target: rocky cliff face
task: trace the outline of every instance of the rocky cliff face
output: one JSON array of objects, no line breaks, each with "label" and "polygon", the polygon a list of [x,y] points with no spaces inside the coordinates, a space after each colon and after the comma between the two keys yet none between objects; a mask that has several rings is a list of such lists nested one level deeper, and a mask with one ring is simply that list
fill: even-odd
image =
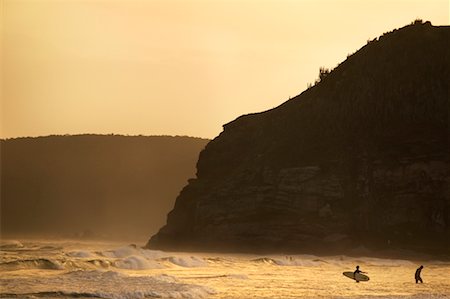
[{"label": "rocky cliff face", "polygon": [[168,214],[167,223],[148,243],[147,247],[174,250],[255,250],[335,252],[361,245],[377,249],[404,248],[435,253],[448,251],[450,236],[449,156],[448,99],[449,57],[448,45],[450,27],[435,27],[428,23],[411,25],[386,34],[370,42],[324,77],[316,85],[278,107],[262,113],[242,116],[224,126],[224,131],[201,152],[197,167],[197,178],[190,181],[177,198],[174,209]]}]

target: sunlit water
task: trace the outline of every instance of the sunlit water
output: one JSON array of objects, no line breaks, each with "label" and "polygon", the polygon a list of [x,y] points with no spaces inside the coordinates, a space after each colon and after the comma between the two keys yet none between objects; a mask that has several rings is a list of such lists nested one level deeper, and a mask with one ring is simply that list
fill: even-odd
[{"label": "sunlit water", "polygon": [[[360,258],[341,256],[320,257],[309,255],[265,255],[177,253],[147,250],[125,244],[70,241],[19,241],[3,240],[0,254],[0,297],[13,297],[28,298],[45,297],[68,298],[72,297],[129,298],[450,298],[450,262],[430,261],[411,261],[394,259]],[[358,265],[369,274],[371,281],[357,283],[341,274],[345,271],[352,271]],[[423,284],[415,284],[414,273],[419,264],[426,266],[422,272]]]}]

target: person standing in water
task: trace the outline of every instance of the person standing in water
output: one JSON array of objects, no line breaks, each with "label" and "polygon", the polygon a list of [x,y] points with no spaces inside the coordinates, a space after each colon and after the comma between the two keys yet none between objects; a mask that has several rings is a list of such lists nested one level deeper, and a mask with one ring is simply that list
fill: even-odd
[{"label": "person standing in water", "polygon": [[358,266],[357,264],[356,269],[353,274],[354,274],[354,278],[357,283],[359,283],[359,282],[356,278],[356,274],[361,273],[367,273],[359,270],[359,264]]},{"label": "person standing in water", "polygon": [[417,285],[418,282],[423,283],[423,281],[420,275],[423,268],[423,265],[422,265],[416,270],[415,275],[415,280]]}]

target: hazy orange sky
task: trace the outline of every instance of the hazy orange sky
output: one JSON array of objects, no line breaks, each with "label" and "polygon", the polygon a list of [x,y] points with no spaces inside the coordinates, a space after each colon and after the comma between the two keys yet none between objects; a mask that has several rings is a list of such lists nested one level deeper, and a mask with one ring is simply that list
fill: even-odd
[{"label": "hazy orange sky", "polygon": [[332,68],[370,40],[387,31],[404,26],[417,18],[430,21],[435,25],[449,25],[449,0],[406,1],[402,0],[327,0],[293,1],[273,0],[214,0],[206,1],[180,0],[150,1],[64,0],[42,1],[1,0],[1,138],[58,134],[101,133],[159,135],[186,135],[213,138],[221,132],[222,125],[243,114],[262,111],[276,106],[303,91],[309,82],[315,81],[320,66]]}]

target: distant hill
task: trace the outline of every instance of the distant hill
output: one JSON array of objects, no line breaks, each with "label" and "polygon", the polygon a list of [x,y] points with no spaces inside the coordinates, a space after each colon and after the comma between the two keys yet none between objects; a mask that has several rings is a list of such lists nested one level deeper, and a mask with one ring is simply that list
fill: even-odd
[{"label": "distant hill", "polygon": [[94,237],[104,236],[114,238],[137,237],[155,230],[164,223],[164,216],[173,206],[175,198],[188,179],[195,176],[195,166],[199,153],[209,140],[189,137],[145,136],[90,135],[77,135],[75,136],[55,136],[32,138],[22,138],[1,140],[1,231],[3,235],[24,234]]},{"label": "distant hill", "polygon": [[168,214],[167,223],[148,243],[147,247],[175,250],[191,248],[199,250],[255,250],[342,253],[359,247],[379,250],[402,249],[438,253],[447,252],[450,245],[449,84],[449,54],[450,26],[437,27],[418,21],[413,24],[383,35],[371,41],[330,72],[322,69],[317,84],[296,97],[269,111],[242,116],[224,126],[224,131],[201,151],[196,180],[190,180],[177,199],[174,209]]}]

